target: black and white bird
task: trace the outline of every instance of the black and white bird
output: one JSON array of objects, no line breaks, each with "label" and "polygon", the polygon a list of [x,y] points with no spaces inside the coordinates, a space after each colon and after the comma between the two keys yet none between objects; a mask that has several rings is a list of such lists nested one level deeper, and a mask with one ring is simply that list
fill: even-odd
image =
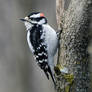
[{"label": "black and white bird", "polygon": [[57,50],[58,44],[58,38],[56,32],[47,22],[47,20],[43,13],[38,12],[34,12],[32,13],[25,17],[26,18],[21,19],[24,23],[26,27],[27,33],[27,39],[29,47],[33,54],[36,60],[36,61],[41,69],[43,70],[49,80],[49,74],[50,74],[52,79],[55,85],[54,70],[54,56]]}]

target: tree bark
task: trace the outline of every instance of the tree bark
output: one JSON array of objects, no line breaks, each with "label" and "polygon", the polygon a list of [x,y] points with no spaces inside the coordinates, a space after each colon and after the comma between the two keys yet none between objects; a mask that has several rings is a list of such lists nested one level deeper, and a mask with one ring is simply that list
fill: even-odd
[{"label": "tree bark", "polygon": [[[59,55],[59,59],[58,59],[56,68],[58,68],[60,72],[58,74],[56,70],[55,70],[57,75],[56,76],[56,81],[57,87],[56,87],[58,92],[90,92],[90,80],[89,75],[90,77],[89,68],[89,57],[88,50],[87,50],[90,38],[89,37],[89,29],[91,14],[90,12],[92,4],[92,0],[73,0],[69,1],[69,2],[66,0],[56,0],[56,15],[57,19],[58,29],[62,29],[62,32],[60,36],[60,44]],[[67,7],[66,8],[66,3],[67,5]],[[67,2],[69,3],[68,5]]]}]

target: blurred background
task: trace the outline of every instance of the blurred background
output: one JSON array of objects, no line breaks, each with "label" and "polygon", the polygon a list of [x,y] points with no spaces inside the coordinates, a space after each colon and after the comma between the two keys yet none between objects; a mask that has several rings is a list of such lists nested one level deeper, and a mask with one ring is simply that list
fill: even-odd
[{"label": "blurred background", "polygon": [[55,29],[57,29],[56,25],[55,4],[55,0],[0,0],[0,92],[49,92],[53,91],[53,88],[52,79],[51,82],[49,82],[44,74],[36,64],[36,63],[33,58],[32,53],[31,53],[27,44],[26,37],[26,32],[24,24],[18,19],[23,18],[26,16],[30,13],[34,11],[36,11],[43,12],[48,19],[49,24]]}]

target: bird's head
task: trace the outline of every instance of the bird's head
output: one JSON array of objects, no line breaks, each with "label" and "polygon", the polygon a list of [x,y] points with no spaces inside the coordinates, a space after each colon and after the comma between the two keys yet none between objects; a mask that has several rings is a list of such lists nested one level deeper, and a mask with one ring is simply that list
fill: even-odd
[{"label": "bird's head", "polygon": [[47,19],[45,17],[43,13],[38,12],[34,12],[30,14],[29,15],[22,19],[19,20],[22,20],[25,24],[26,28],[28,29],[34,25],[36,24],[43,25],[41,24],[46,24],[47,23]]}]

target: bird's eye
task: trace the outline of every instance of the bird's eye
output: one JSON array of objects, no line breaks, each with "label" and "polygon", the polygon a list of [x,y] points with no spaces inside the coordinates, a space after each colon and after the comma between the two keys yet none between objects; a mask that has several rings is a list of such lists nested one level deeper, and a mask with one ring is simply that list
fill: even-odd
[{"label": "bird's eye", "polygon": [[33,18],[30,18],[32,21],[36,19]]},{"label": "bird's eye", "polygon": [[42,19],[40,18],[36,18],[36,21],[40,21]]}]

